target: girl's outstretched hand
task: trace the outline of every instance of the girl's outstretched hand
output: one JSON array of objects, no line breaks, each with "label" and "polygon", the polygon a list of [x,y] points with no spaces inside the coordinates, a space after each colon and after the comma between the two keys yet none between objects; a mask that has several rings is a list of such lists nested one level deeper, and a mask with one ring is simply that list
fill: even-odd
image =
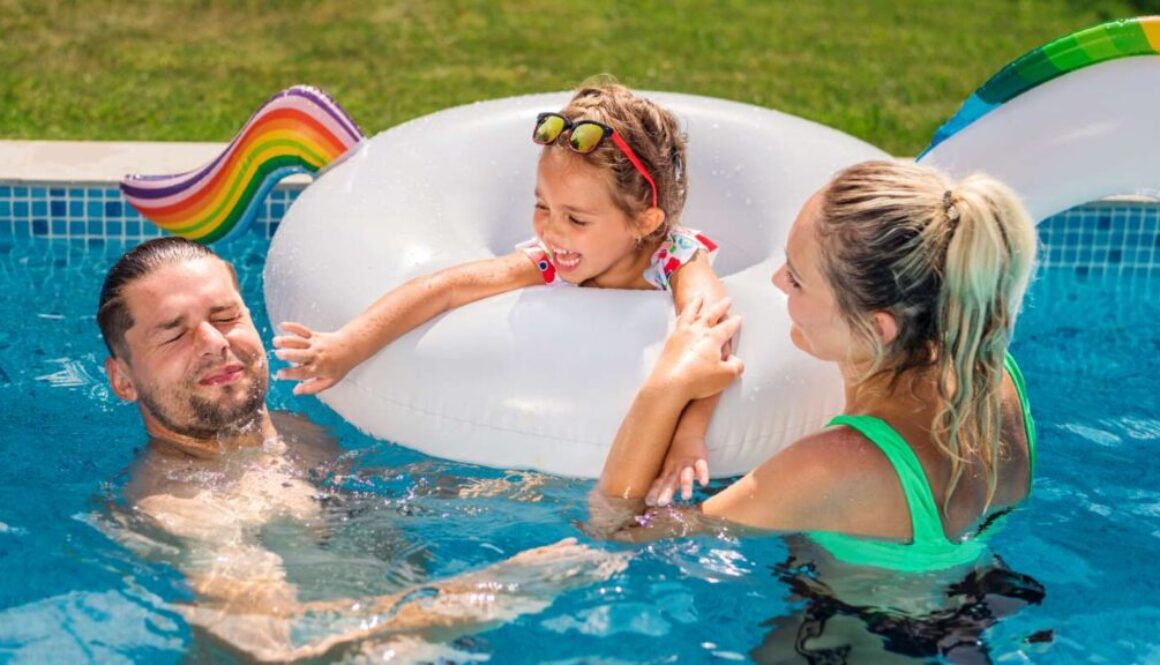
[{"label": "girl's outstretched hand", "polygon": [[692,497],[694,480],[704,487],[709,483],[709,471],[707,461],[707,452],[704,437],[698,436],[686,436],[674,440],[662,465],[660,473],[651,486],[645,498],[646,504],[650,506],[666,506],[670,504],[679,489],[682,500],[689,501]]},{"label": "girl's outstretched hand", "polygon": [[330,388],[341,380],[357,364],[353,359],[350,347],[338,333],[318,332],[298,323],[284,322],[281,327],[286,334],[274,337],[275,355],[280,360],[291,362],[293,366],[277,371],[275,379],[299,381],[292,392],[296,395],[313,395]]},{"label": "girl's outstretched hand", "polygon": [[677,317],[676,326],[667,339],[650,380],[655,385],[667,390],[674,390],[690,401],[711,396],[725,389],[744,369],[742,361],[725,346],[741,327],[740,316],[726,316],[732,303],[731,299],[725,298],[705,308],[703,296],[696,296]]}]

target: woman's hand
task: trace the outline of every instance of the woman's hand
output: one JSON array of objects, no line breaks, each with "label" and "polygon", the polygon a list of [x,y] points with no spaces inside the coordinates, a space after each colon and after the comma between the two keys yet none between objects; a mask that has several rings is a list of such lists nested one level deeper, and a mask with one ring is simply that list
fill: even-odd
[{"label": "woman's hand", "polygon": [[686,436],[674,439],[662,466],[660,474],[649,489],[645,499],[646,504],[650,506],[666,506],[671,503],[679,486],[681,498],[688,502],[692,497],[694,479],[703,487],[709,482],[706,445],[703,436]]},{"label": "woman's hand", "polygon": [[725,389],[743,370],[743,362],[727,349],[726,345],[740,328],[741,321],[739,316],[725,316],[733,302],[727,297],[705,308],[702,296],[696,296],[677,317],[676,327],[669,336],[649,380],[655,387],[673,391],[690,401],[711,396]]},{"label": "woman's hand", "polygon": [[343,379],[348,372],[357,364],[353,357],[353,350],[340,333],[317,332],[299,323],[287,322],[282,324],[282,330],[289,334],[274,337],[273,343],[276,348],[275,355],[278,359],[294,363],[291,367],[277,371],[275,379],[299,381],[292,392],[297,395],[312,395],[328,389]]}]

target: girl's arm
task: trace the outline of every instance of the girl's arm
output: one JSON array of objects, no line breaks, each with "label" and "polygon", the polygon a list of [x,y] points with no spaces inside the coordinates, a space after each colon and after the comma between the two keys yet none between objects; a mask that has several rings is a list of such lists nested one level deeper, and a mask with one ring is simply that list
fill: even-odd
[{"label": "girl's arm", "polygon": [[[664,462],[647,495],[646,502],[650,505],[668,505],[679,487],[683,499],[691,499],[694,480],[705,486],[709,480],[705,437],[710,420],[720,398],[719,393],[709,397],[691,402],[681,415]],[[697,296],[703,297],[705,305],[711,305],[727,297],[724,286],[714,272],[705,253],[699,252],[671,277],[672,290],[677,311],[681,312]],[[724,352],[727,356],[731,349],[727,347]]]},{"label": "girl's arm", "polygon": [[288,322],[282,324],[283,330],[290,334],[275,337],[276,356],[295,365],[277,372],[276,378],[301,381],[294,389],[294,394],[316,394],[336,384],[352,369],[401,336],[444,312],[490,296],[543,283],[540,271],[520,250],[504,256],[464,264],[413,279],[388,292],[352,321],[334,333],[318,332],[300,324]]}]

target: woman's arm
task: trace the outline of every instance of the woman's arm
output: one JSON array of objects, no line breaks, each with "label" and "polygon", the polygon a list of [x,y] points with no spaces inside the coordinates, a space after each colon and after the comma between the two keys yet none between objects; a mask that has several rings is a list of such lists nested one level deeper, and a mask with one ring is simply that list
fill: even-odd
[{"label": "woman's arm", "polygon": [[[693,401],[681,415],[664,462],[647,495],[647,503],[651,505],[668,505],[679,488],[683,499],[691,498],[694,479],[704,486],[710,481],[705,436],[713,413],[721,396],[717,394],[709,397]],[[697,296],[702,296],[706,305],[711,305],[727,297],[724,286],[713,270],[705,253],[701,252],[674,274],[671,281],[675,305],[679,313]],[[727,356],[732,350],[728,343],[722,352]]]},{"label": "woman's arm", "polygon": [[298,323],[284,322],[281,327],[289,334],[275,337],[276,356],[295,365],[277,373],[276,378],[301,381],[294,389],[295,394],[315,394],[336,384],[352,369],[404,334],[444,312],[487,297],[542,283],[541,273],[523,252],[516,251],[504,256],[465,264],[413,279],[388,292],[352,321],[333,333],[314,331]]},{"label": "woman's arm", "polygon": [[639,542],[704,533],[833,531],[855,535],[904,540],[910,537],[908,520],[899,521],[898,516],[910,514],[897,478],[885,457],[860,435],[840,428],[811,434],[771,458],[733,484],[697,506],[671,506],[647,508],[640,499],[623,499],[594,492],[589,500],[589,528],[594,536],[626,541]]},{"label": "woman's arm", "polygon": [[599,534],[619,539],[644,540],[718,528],[724,523],[770,531],[824,530],[884,537],[906,537],[895,529],[897,514],[907,514],[905,500],[891,465],[872,443],[848,428],[833,428],[807,436],[763,463],[759,467],[697,508],[651,510],[642,515],[642,493],[664,458],[668,440],[686,403],[720,392],[742,371],[741,363],[735,356],[722,356],[721,347],[738,331],[738,317],[721,320],[730,303],[727,299],[703,311],[698,297],[681,315],[653,371],[640,390],[618,432],[598,484],[590,498],[591,526]]},{"label": "woman's arm", "polygon": [[722,357],[722,347],[740,328],[740,318],[724,317],[731,303],[727,298],[707,307],[703,307],[703,298],[697,297],[681,313],[652,372],[638,393],[615,438],[598,484],[599,491],[607,495],[629,499],[643,497],[658,472],[681,414],[690,401],[714,395],[722,390],[742,372],[743,364],[734,356]]}]

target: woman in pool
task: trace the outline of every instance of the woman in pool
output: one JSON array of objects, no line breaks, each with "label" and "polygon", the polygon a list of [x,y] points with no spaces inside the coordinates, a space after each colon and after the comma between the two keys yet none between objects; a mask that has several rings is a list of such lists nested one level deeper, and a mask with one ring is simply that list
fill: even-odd
[{"label": "woman in pool", "polygon": [[[701,234],[677,224],[687,198],[686,145],[674,114],[616,84],[605,83],[581,88],[560,113],[539,113],[531,136],[534,142],[544,146],[537,169],[532,225],[535,236],[505,256],[456,266],[412,280],[384,295],[363,313],[334,333],[315,332],[298,323],[283,323],[287,335],[274,338],[277,357],[295,365],[278,373],[278,378],[299,380],[295,394],[315,394],[334,385],[356,366],[405,333],[446,311],[497,294],[541,284],[670,291],[679,311],[698,294],[713,303],[724,297],[724,289],[710,266],[717,245]],[[704,435],[717,398],[713,396],[687,409],[672,445],[673,455],[704,470]]]},{"label": "woman in pool", "polygon": [[[787,295],[794,344],[813,356],[839,364],[845,384],[845,409],[825,429],[803,438],[700,505],[701,514],[756,529],[803,532],[835,561],[885,569],[919,571],[955,568],[979,560],[988,518],[1027,497],[1034,468],[1035,437],[1021,376],[1006,348],[1034,264],[1036,237],[1033,224],[1012,191],[990,177],[977,175],[956,183],[931,168],[900,162],[867,162],[846,169],[807,201],[789,233],[786,262],[773,276],[773,283]],[[707,306],[696,301],[683,311],[651,375],[642,386],[611,448],[595,497],[632,499],[632,510],[597,513],[597,523],[626,538],[664,531],[665,511],[636,517],[645,498],[664,504],[682,480],[670,474],[657,478],[676,424],[687,403],[716,394],[742,372],[741,361],[721,349],[741,324],[737,317],[726,318],[728,300]],[[698,520],[681,520],[684,529]]]}]

